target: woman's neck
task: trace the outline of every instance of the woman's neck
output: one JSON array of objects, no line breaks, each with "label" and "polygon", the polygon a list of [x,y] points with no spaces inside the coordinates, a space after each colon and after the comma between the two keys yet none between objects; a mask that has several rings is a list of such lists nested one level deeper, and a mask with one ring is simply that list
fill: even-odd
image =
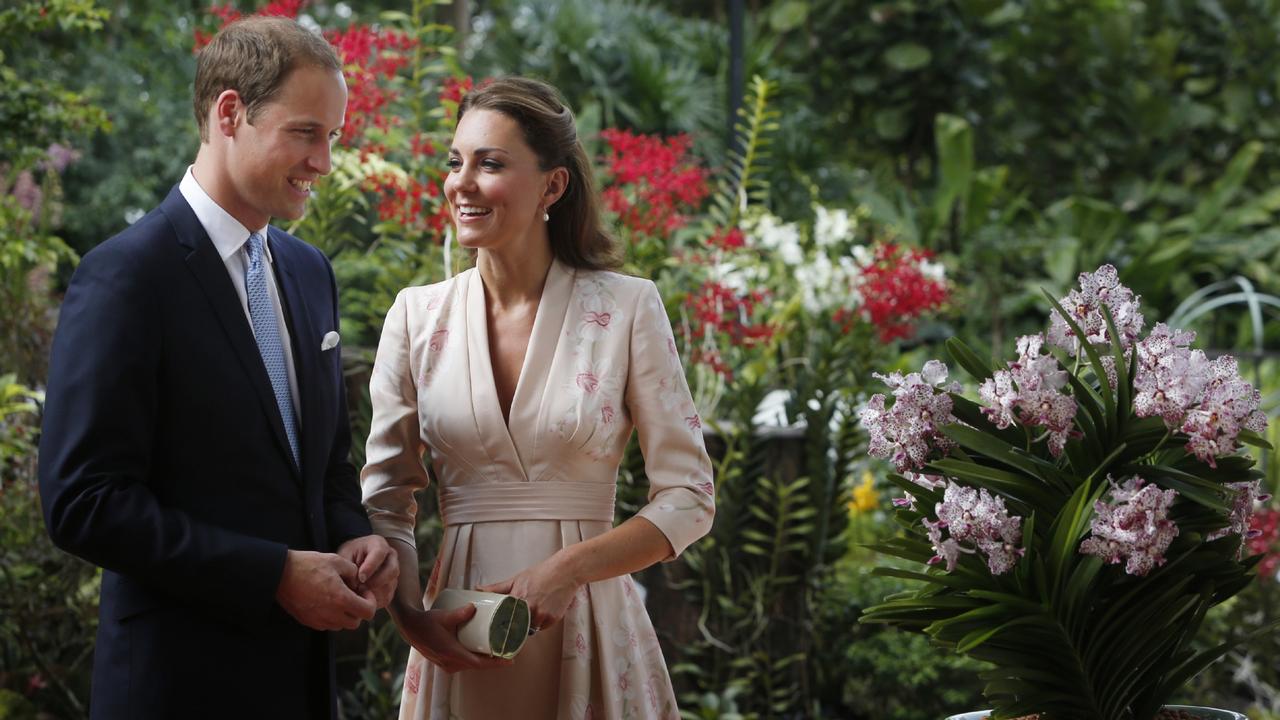
[{"label": "woman's neck", "polygon": [[483,249],[478,252],[477,267],[483,281],[489,307],[496,310],[539,302],[553,258],[549,246],[544,245],[540,247],[535,245],[534,249],[524,248],[518,253],[507,253]]}]

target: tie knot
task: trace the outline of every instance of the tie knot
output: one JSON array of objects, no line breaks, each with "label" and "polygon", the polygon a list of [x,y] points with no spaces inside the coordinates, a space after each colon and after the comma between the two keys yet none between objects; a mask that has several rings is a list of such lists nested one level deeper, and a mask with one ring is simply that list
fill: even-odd
[{"label": "tie knot", "polygon": [[255,232],[250,235],[246,245],[250,265],[258,263],[262,257],[264,244],[264,237],[260,234]]}]

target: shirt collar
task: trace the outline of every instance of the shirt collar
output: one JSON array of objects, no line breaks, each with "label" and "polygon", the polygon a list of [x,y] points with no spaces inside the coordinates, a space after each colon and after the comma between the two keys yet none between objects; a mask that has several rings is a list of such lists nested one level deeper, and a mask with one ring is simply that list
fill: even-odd
[{"label": "shirt collar", "polygon": [[[179,190],[190,206],[224,262],[243,247],[247,241],[251,232],[212,199],[194,177],[191,166],[189,165],[179,186]],[[263,235],[267,261],[272,262],[269,240],[268,225],[254,231]]]}]

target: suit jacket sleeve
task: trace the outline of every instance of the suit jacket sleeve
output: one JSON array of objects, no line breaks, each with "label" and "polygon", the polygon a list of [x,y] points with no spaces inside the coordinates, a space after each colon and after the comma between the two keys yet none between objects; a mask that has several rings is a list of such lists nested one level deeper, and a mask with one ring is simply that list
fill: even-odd
[{"label": "suit jacket sleeve", "polygon": [[159,501],[148,484],[157,424],[160,383],[159,303],[140,258],[124,243],[109,243],[86,255],[74,276],[64,300],[53,346],[40,449],[40,487],[46,521],[53,541],[63,549],[199,607],[247,618],[265,614],[272,606],[288,549],[283,545],[204,523]]},{"label": "suit jacket sleeve", "polygon": [[670,324],[657,289],[652,282],[645,281],[637,306],[630,343],[630,367],[626,390],[626,404],[635,424],[649,482],[648,503],[637,513],[650,521],[664,533],[673,548],[672,560],[689,545],[709,531],[714,513],[714,495],[712,466],[704,444],[701,426],[677,352]]},{"label": "suit jacket sleeve", "polygon": [[[350,461],[351,436],[345,385],[340,355],[338,355],[335,381],[338,383],[335,432],[330,448],[330,454],[325,473],[325,503],[326,523],[332,551],[349,540],[367,535],[372,532],[369,520],[361,503],[359,479],[355,468]],[[339,328],[338,301],[336,284],[331,265],[324,259],[325,267],[327,271],[334,310],[332,327]],[[340,346],[333,351],[340,354]]]},{"label": "suit jacket sleeve", "polygon": [[429,479],[423,461],[425,446],[421,438],[417,398],[410,357],[406,291],[401,291],[385,319],[370,382],[370,393],[373,413],[364,469],[361,478],[364,502],[375,531],[386,537],[400,540],[416,548],[415,529],[417,506],[414,493],[428,485]]}]

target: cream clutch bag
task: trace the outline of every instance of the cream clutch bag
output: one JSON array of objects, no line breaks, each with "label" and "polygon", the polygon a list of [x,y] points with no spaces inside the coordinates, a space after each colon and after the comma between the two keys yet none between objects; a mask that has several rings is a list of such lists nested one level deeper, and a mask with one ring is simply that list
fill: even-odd
[{"label": "cream clutch bag", "polygon": [[454,610],[468,604],[475,604],[477,611],[473,617],[458,628],[458,639],[468,649],[477,653],[507,659],[514,658],[529,636],[530,624],[530,612],[525,600],[502,594],[449,588],[440,591],[430,609]]}]

